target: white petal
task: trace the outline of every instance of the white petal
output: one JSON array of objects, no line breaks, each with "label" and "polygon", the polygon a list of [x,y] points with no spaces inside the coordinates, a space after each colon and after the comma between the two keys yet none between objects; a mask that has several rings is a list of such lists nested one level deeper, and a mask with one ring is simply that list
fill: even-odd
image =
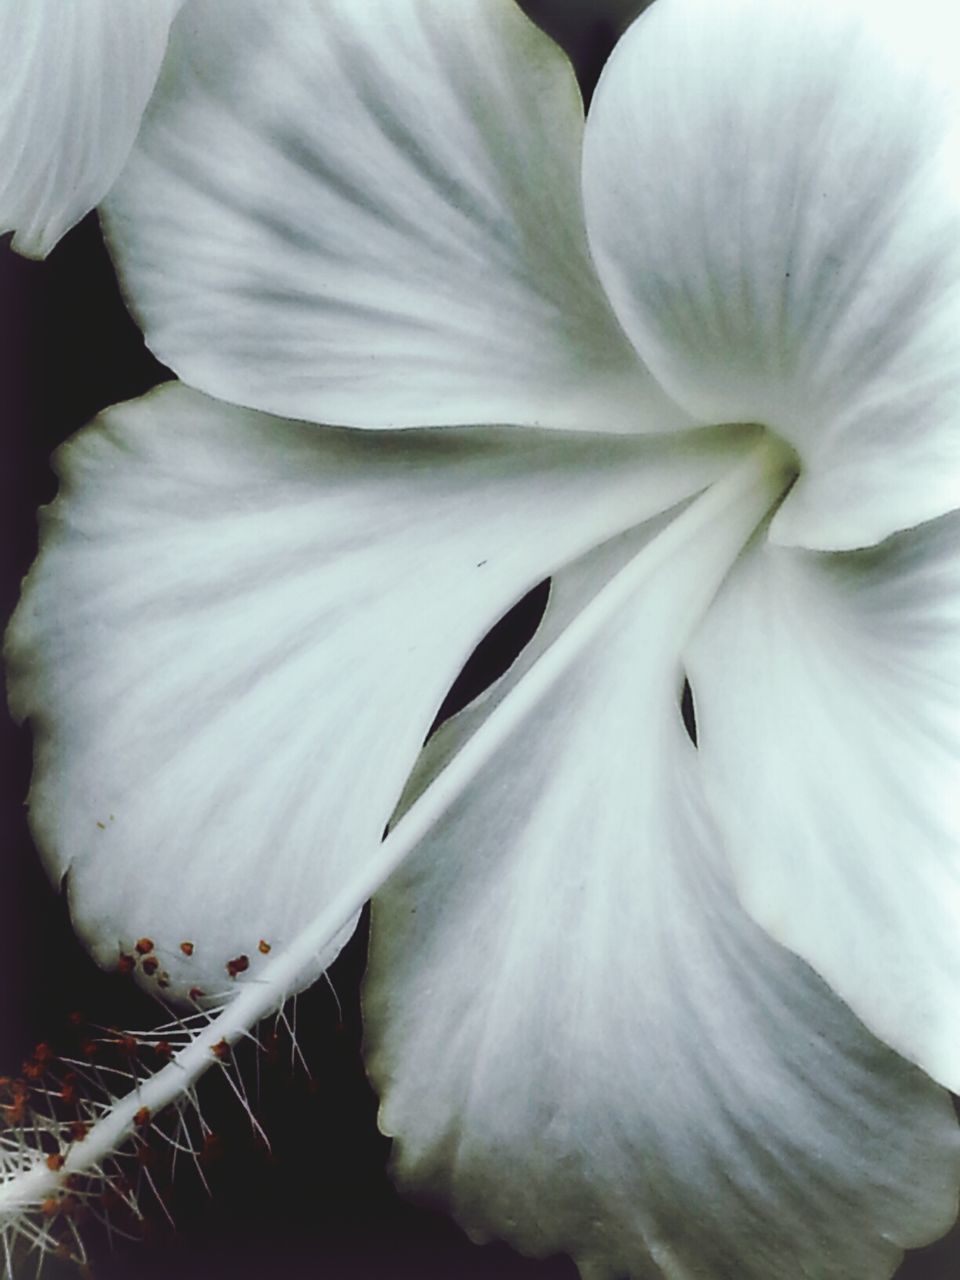
[{"label": "white petal", "polygon": [[773,936],[808,960],[878,1035],[954,1090],[960,1090],[960,514],[894,537],[874,550],[830,555],[759,545],[740,565],[705,620],[689,655],[703,761],[712,785],[709,794],[746,907]]},{"label": "white petal", "polygon": [[100,201],[113,184],[130,152],[164,55],[170,24],[184,0],[0,0],[0,230],[15,230],[13,247],[28,257],[44,257],[63,234]]},{"label": "white petal", "polygon": [[108,205],[105,224],[125,290],[153,350],[192,385],[238,403],[306,419],[369,427],[503,422],[627,430],[687,421],[641,367],[611,312],[589,260],[579,190],[582,107],[571,69],[560,51],[507,0],[287,0],[232,0],[227,23],[219,0],[196,0],[173,33],[170,56],[125,178]]},{"label": "white petal", "polygon": [[[489,625],[551,569],[630,523],[692,494],[738,454],[738,438],[677,446],[647,438],[578,436],[514,429],[373,434],[326,430],[237,410],[171,383],[141,400],[112,410],[60,452],[63,493],[45,518],[42,556],[30,578],[7,644],[13,708],[33,720],[38,760],[31,795],[31,823],[52,878],[66,875],[77,927],[103,965],[143,935],[155,941],[174,993],[224,985],[224,964],[242,954],[259,963],[258,942],[281,944],[306,923],[379,840],[433,717],[457,670]],[[196,944],[193,956],[180,954],[182,940]]]},{"label": "white petal", "polygon": [[[768,939],[738,906],[696,785],[695,754],[679,725],[676,651],[687,613],[707,585],[699,553],[664,568],[644,600],[614,624],[374,902],[370,971],[364,995],[368,1068],[382,1098],[381,1127],[395,1137],[394,1170],[401,1188],[446,1203],[474,1239],[498,1236],[536,1256],[571,1251],[589,1280],[667,1275],[677,1280],[861,1280],[890,1276],[901,1249],[943,1232],[954,1216],[960,1146],[948,1096],[869,1035],[808,967]],[[506,693],[503,687],[436,735],[419,785]],[[583,604],[585,583],[560,576],[560,617]],[[594,570],[604,576],[627,548],[618,543]],[[547,613],[546,638],[560,624]]]},{"label": "white petal", "polygon": [[869,545],[890,533],[960,506],[960,80],[957,58],[960,16],[946,0],[728,0],[659,0],[625,36],[604,74],[587,127],[584,182],[591,245],[614,306],[646,362],[670,393],[702,421],[762,421],[789,440],[804,461],[803,475],[772,526],[775,540],[826,549]]}]

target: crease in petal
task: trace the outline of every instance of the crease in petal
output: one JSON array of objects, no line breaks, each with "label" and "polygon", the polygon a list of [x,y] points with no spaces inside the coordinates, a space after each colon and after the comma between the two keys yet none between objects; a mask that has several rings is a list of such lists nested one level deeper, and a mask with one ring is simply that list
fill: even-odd
[{"label": "crease in petal", "polygon": [[660,431],[690,422],[640,365],[596,278],[585,236],[579,178],[583,109],[573,72],[561,51],[508,0],[385,0],[290,0],[282,6],[232,0],[230,23],[223,23],[220,0],[194,0],[173,31],[170,54],[124,179],[105,206],[104,227],[128,301],[156,354],[191,385],[235,403],[318,422],[373,428],[507,422],[581,429]]},{"label": "crease in petal", "polygon": [[[243,953],[256,975],[258,941],[288,942],[372,855],[444,695],[473,646],[494,621],[546,573],[623,528],[690,497],[730,466],[756,438],[747,430],[673,440],[495,429],[377,433],[325,430],[233,408],[172,383],[105,414],[58,453],[62,493],[43,518],[41,557],[27,581],[6,645],[12,709],[33,724],[36,760],[30,802],[32,828],[52,879],[66,879],[76,926],[100,963],[108,966],[141,935],[156,941],[172,995],[223,987],[225,962]],[[183,939],[196,944],[190,958],[178,950]]]},{"label": "crease in petal", "polygon": [[[953,1222],[960,1160],[956,1122],[946,1094],[872,1036],[806,965],[768,938],[737,902],[677,707],[682,641],[717,577],[701,540],[662,565],[581,654],[374,900],[369,968],[364,993],[367,1066],[381,1099],[380,1127],[394,1139],[393,1169],[402,1191],[449,1208],[474,1240],[501,1238],[535,1257],[569,1251],[589,1280],[635,1277],[855,1280],[892,1275],[903,1248],[927,1242]],[[509,701],[563,633],[664,531],[661,525],[628,533],[555,576],[546,616],[533,644],[498,685],[440,729],[425,749],[403,804],[411,807]]]},{"label": "crease in petal", "polygon": [[620,41],[592,104],[585,141],[584,190],[591,247],[613,305],[644,360],[676,400],[702,421],[761,421],[793,444],[803,462],[802,475],[772,525],[771,536],[783,543],[830,550],[860,547],[960,506],[960,78],[953,53],[960,31],[955,7],[937,0],[910,7],[878,0],[658,0]]},{"label": "crease in petal", "polygon": [[875,1033],[954,1091],[960,1091],[960,553],[960,518],[955,512],[862,551],[830,554],[779,548],[760,538],[736,567],[685,654],[696,698],[700,751],[712,811],[721,830],[741,897],[753,916],[776,938],[811,963]]},{"label": "crease in petal", "polygon": [[64,4],[56,0],[7,1],[0,6],[0,230],[14,231],[13,248],[28,257],[44,258],[60,238],[101,200],[117,178],[130,151],[163,60],[169,29],[184,0],[94,0]]}]

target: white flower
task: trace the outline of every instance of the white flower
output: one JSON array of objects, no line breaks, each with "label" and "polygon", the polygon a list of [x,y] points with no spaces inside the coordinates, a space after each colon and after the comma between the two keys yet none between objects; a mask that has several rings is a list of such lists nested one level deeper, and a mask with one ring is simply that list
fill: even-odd
[{"label": "white flower", "polygon": [[[171,994],[220,990],[231,957],[251,957],[230,1032],[328,963],[361,903],[375,892],[366,1009],[369,1063],[401,1186],[441,1198],[474,1236],[497,1235],[534,1254],[570,1251],[586,1276],[724,1277],[882,1277],[955,1215],[960,1143],[944,1086],[960,1084],[960,871],[957,800],[960,735],[960,110],[955,17],[941,0],[901,6],[864,0],[660,0],[624,37],[603,77],[586,129],[570,67],[509,0],[237,0],[191,0],[173,27],[168,55],[129,163],[103,211],[108,241],[149,344],[182,380],[107,413],[59,454],[63,485],[7,645],[14,710],[33,721],[38,747],[30,814],[50,875],[66,879],[76,927],[104,965],[145,935],[155,940]],[[506,678],[420,748],[445,691],[484,630],[546,574],[554,581],[544,626]],[[685,736],[677,704],[686,671],[696,698],[699,750]],[[393,836],[379,842],[406,786]]]}]

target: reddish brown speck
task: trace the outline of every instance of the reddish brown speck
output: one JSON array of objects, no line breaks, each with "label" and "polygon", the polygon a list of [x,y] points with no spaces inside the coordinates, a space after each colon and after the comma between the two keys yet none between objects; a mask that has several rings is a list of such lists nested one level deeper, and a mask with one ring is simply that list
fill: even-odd
[{"label": "reddish brown speck", "polygon": [[201,988],[194,986],[189,991],[188,996],[191,1001],[197,1001],[203,997],[205,993]]},{"label": "reddish brown speck", "polygon": [[118,1050],[125,1056],[129,1058],[137,1056],[138,1048],[138,1042],[132,1035],[121,1035],[117,1042]]},{"label": "reddish brown speck", "polygon": [[84,1121],[80,1120],[74,1120],[70,1125],[70,1131],[71,1139],[75,1142],[83,1141],[87,1135],[88,1127]]},{"label": "reddish brown speck", "polygon": [[118,970],[122,975],[127,976],[133,973],[136,963],[135,958],[131,955],[121,952],[118,961]]},{"label": "reddish brown speck", "polygon": [[44,1216],[51,1217],[55,1216],[59,1212],[60,1204],[59,1199],[51,1197],[46,1200],[42,1203],[41,1210]]},{"label": "reddish brown speck", "polygon": [[154,943],[149,937],[143,937],[135,943],[135,950],[141,955],[145,955],[154,950]]},{"label": "reddish brown speck", "polygon": [[156,1055],[164,1059],[170,1059],[173,1055],[173,1049],[169,1042],[162,1040],[153,1045]]},{"label": "reddish brown speck", "polygon": [[49,1170],[56,1172],[62,1168],[64,1163],[64,1156],[59,1153],[52,1153],[46,1157],[46,1164]]},{"label": "reddish brown speck", "polygon": [[134,1125],[138,1128],[143,1128],[150,1124],[151,1114],[149,1108],[143,1106],[135,1114],[133,1118]]},{"label": "reddish brown speck", "polygon": [[61,1094],[63,1102],[69,1106],[76,1105],[78,1099],[77,1078],[75,1073],[70,1072],[63,1080],[61,1087]]},{"label": "reddish brown speck", "polygon": [[271,944],[262,939],[259,941],[258,948],[263,955],[269,954],[272,949]]},{"label": "reddish brown speck", "polygon": [[151,977],[159,968],[159,961],[155,956],[149,955],[142,961],[142,966],[143,972]]},{"label": "reddish brown speck", "polygon": [[235,978],[241,973],[245,971],[249,968],[249,958],[245,955],[241,955],[228,961],[225,967],[231,978]]},{"label": "reddish brown speck", "polygon": [[180,943],[180,951],[186,956],[192,956],[194,952],[194,944],[189,941],[184,941]]},{"label": "reddish brown speck", "polygon": [[225,1037],[211,1047],[212,1054],[217,1058],[221,1060],[225,1059],[229,1055],[230,1047]]}]

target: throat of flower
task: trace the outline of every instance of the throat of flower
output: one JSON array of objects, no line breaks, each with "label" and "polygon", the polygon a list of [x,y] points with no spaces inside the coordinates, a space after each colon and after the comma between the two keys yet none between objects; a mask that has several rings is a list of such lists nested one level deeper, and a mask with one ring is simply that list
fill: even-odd
[{"label": "throat of flower", "polygon": [[671,598],[670,639],[682,645],[700,620],[746,544],[784,499],[799,471],[793,448],[766,432],[751,452],[672,520],[606,583],[509,691],[420,795],[404,810],[381,847],[378,867],[371,866],[368,885],[371,897],[443,817],[528,715],[534,712],[573,664],[646,586],[663,571],[693,563],[694,572],[680,574]]}]

